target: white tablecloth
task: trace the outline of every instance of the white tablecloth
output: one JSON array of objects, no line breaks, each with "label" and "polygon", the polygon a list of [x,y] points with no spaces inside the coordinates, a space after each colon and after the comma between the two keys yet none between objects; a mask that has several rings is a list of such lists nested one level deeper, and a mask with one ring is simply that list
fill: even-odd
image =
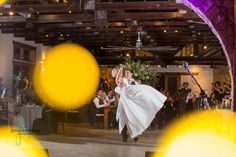
[{"label": "white tablecloth", "polygon": [[17,106],[16,111],[18,111],[21,116],[23,116],[25,124],[25,128],[28,129],[32,129],[33,125],[33,121],[38,118],[42,118],[42,113],[43,107],[37,107],[33,106],[35,107],[18,107]]}]

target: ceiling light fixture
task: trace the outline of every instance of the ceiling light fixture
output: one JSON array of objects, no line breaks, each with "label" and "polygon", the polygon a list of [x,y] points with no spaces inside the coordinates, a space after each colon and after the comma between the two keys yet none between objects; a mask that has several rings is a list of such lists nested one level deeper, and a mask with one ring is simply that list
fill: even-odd
[{"label": "ceiling light fixture", "polygon": [[77,25],[81,25],[84,24],[80,21],[77,21],[76,23]]},{"label": "ceiling light fixture", "polygon": [[179,14],[187,14],[187,10],[181,9],[177,12],[179,12]]},{"label": "ceiling light fixture", "polygon": [[133,20],[132,23],[132,25],[137,26],[138,25],[138,21],[137,20]]},{"label": "ceiling light fixture", "polygon": [[86,30],[90,30],[92,28],[88,26],[89,27],[85,27]]},{"label": "ceiling light fixture", "polygon": [[10,16],[13,16],[14,14],[11,10],[9,13]]},{"label": "ceiling light fixture", "polygon": [[194,25],[190,25],[190,26],[188,27],[192,29],[196,27]]}]

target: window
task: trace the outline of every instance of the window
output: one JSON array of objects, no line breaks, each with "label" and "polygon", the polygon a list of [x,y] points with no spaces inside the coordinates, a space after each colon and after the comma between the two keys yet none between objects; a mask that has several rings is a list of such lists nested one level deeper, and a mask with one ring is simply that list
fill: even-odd
[{"label": "window", "polygon": [[22,61],[30,62],[34,64],[36,60],[36,48],[29,45],[28,45],[21,43],[13,41],[13,48],[14,46],[13,54],[14,52],[13,57],[13,59]]},{"label": "window", "polygon": [[[17,81],[20,77],[20,79],[25,78],[29,81],[32,81],[33,71],[36,61],[36,48],[32,46],[17,42],[13,41],[13,83],[13,88],[24,88],[24,85],[18,84]],[[14,91],[16,91],[15,89]],[[14,94],[16,94],[15,92]]]},{"label": "window", "polygon": [[30,51],[25,49],[24,48],[23,55],[23,60],[28,61],[30,61]]},{"label": "window", "polygon": [[14,49],[14,59],[20,59],[20,48],[16,47]]}]

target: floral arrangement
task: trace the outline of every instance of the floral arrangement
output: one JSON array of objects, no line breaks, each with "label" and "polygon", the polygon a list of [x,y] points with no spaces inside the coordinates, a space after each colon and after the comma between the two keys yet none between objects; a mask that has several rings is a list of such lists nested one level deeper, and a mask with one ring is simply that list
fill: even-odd
[{"label": "floral arrangement", "polygon": [[145,83],[147,83],[151,81],[157,81],[157,77],[158,75],[157,70],[153,67],[150,66],[146,64],[141,63],[140,61],[136,61],[136,62],[130,59],[131,58],[126,58],[125,61],[124,66],[125,64],[125,69],[132,69],[133,71],[133,76],[136,80],[140,80],[144,82]]}]

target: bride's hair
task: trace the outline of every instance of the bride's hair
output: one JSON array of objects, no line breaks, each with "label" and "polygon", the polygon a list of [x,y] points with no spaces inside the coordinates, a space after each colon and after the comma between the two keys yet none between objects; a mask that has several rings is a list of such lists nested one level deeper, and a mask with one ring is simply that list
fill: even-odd
[{"label": "bride's hair", "polygon": [[126,68],[125,71],[127,70],[131,72],[132,74],[133,72],[134,71],[130,68]]}]

